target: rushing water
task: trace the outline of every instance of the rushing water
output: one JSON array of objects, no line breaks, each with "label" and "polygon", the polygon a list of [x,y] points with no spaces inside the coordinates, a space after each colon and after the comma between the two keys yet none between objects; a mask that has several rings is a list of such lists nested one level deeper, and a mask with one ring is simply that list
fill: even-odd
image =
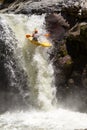
[{"label": "rushing water", "polygon": [[[21,56],[21,63],[23,67],[27,73],[28,77],[29,87],[30,92],[29,95],[29,103],[33,106],[38,107],[41,109],[48,109],[52,107],[52,101],[55,100],[55,88],[53,85],[54,80],[53,77],[53,68],[49,60],[49,57],[47,52],[50,49],[39,46],[34,45],[30,43],[29,42],[26,38],[25,35],[28,34],[32,34],[35,28],[36,29],[37,27],[37,31],[38,29],[40,35],[39,40],[42,41],[47,41],[47,40],[44,35],[46,32],[44,22],[45,22],[44,19],[45,16],[44,15],[40,16],[36,16],[32,15],[33,16],[29,17],[22,15],[20,15],[16,16],[11,14],[9,15],[4,15],[5,22],[7,22],[14,32],[16,37],[18,40],[18,52],[20,58]],[[22,53],[19,52],[21,51]]]},{"label": "rushing water", "polygon": [[58,109],[59,104],[57,104],[56,99],[55,92],[56,94],[56,89],[54,85],[54,73],[52,65],[50,61],[49,60],[49,56],[48,51],[49,53],[49,48],[45,48],[31,44],[25,37],[26,33],[32,34],[32,33],[36,27],[39,31],[40,37],[39,36],[39,41],[46,41],[51,42],[51,40],[46,39],[43,34],[47,33],[46,32],[45,27],[45,23],[44,19],[45,15],[39,16],[31,15],[33,16],[28,17],[24,15],[3,14],[1,16],[4,20],[12,29],[15,34],[15,35],[18,40],[18,50],[16,51],[19,51],[18,56],[21,57],[21,61],[19,61],[22,65],[28,76],[29,88],[29,103],[31,106],[28,112],[22,111],[6,112],[0,116],[0,130],[71,130],[87,128],[87,115],[76,112],[72,112],[68,110]]},{"label": "rushing water", "polygon": [[87,128],[87,115],[85,114],[80,114],[82,113],[67,111],[69,110],[58,109],[58,110],[44,111],[34,111],[34,110],[27,112],[18,112],[10,113],[6,113],[3,115],[1,115],[0,120],[0,130],[30,130],[78,130],[79,129],[83,130],[83,128]]}]

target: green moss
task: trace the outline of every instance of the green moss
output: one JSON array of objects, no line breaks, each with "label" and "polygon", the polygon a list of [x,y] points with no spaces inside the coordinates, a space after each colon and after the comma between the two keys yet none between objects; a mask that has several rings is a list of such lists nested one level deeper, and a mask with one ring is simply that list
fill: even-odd
[{"label": "green moss", "polygon": [[69,60],[67,60],[65,64],[66,65],[71,65],[73,63],[71,59]]},{"label": "green moss", "polygon": [[67,55],[68,53],[67,52],[66,45],[64,44],[60,46],[60,56],[62,56],[62,57]]},{"label": "green moss", "polygon": [[87,25],[82,25],[84,26],[81,26],[80,30],[80,34],[81,40],[84,40],[82,41],[87,40]]}]

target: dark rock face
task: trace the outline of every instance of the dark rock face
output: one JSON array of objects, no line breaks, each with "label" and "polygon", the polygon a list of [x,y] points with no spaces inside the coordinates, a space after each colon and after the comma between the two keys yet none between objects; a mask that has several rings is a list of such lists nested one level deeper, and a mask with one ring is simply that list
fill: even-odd
[{"label": "dark rock face", "polygon": [[79,15],[80,17],[79,12],[81,8],[80,6],[69,6],[71,7],[66,8],[68,7],[63,7],[61,11],[62,16],[66,19],[67,19],[67,20],[71,27],[75,25],[79,20]]},{"label": "dark rock face", "polygon": [[69,28],[69,24],[65,21],[67,20],[63,20],[65,19],[59,14],[54,13],[52,14],[47,15],[45,19],[46,19],[46,23],[47,29],[50,33],[51,38],[56,42],[61,41],[63,39],[66,32],[67,28]]},{"label": "dark rock face", "polygon": [[[61,103],[64,99],[63,98],[65,94],[65,93],[66,89],[65,91],[64,86],[66,83],[66,79],[68,78],[65,78],[69,75],[71,68],[71,59],[67,52],[66,46],[65,43],[65,39],[64,41],[66,34],[67,30],[69,29],[69,25],[67,21],[66,23],[66,20],[59,14],[51,14],[46,16],[46,21],[47,29],[49,32],[54,44],[53,48],[50,55],[50,58],[53,62],[54,69],[55,79],[55,84],[57,88],[57,93],[58,101],[59,99]],[[68,61],[70,61],[70,65],[67,64]],[[67,71],[68,69],[68,73],[66,73]]]},{"label": "dark rock face", "polygon": [[[81,110],[84,111],[85,108],[86,110],[87,104],[87,97],[86,99],[87,91],[86,77],[86,73],[87,59],[87,46],[86,48],[87,44],[86,42],[87,38],[86,34],[87,32],[87,23],[86,23],[81,24],[83,23],[79,24],[72,29],[71,29],[68,39],[67,37],[67,41],[66,44],[69,55],[71,56],[73,61],[71,74],[70,77],[73,81],[74,82],[73,86],[70,86],[68,83],[69,89],[71,89],[71,87],[73,87],[72,91],[72,95],[74,95],[76,101]],[[79,100],[79,105],[78,103]],[[68,90],[70,91],[72,90]]]},{"label": "dark rock face", "polygon": [[[54,44],[54,46],[51,53],[51,57],[50,57],[53,62],[55,74],[55,84],[57,88],[57,91],[58,103],[59,101],[61,105],[62,103],[64,107],[66,107],[70,108],[74,110],[86,111],[87,105],[87,83],[87,69],[87,42],[86,44],[87,38],[87,23],[76,24],[75,26],[70,29],[69,28],[68,29],[69,25],[64,19],[62,16],[56,15],[57,18],[53,17],[54,13],[46,17],[47,28],[53,40]],[[71,25],[69,26],[72,26],[72,22]],[[62,35],[62,39],[61,37]]]},{"label": "dark rock face", "polygon": [[22,108],[20,107],[26,106],[25,96],[28,89],[27,83],[27,79],[26,74],[25,74],[23,69],[18,62],[19,59],[18,59],[16,54],[17,44],[18,41],[16,40],[14,35],[12,31],[9,27],[8,25],[4,24],[4,22],[2,18],[0,16],[0,112],[1,112],[8,109],[19,107]]},{"label": "dark rock face", "polygon": [[62,8],[61,13],[63,17],[67,20],[70,25],[70,27],[73,27],[76,23],[87,22],[87,9],[83,7],[80,6],[80,4],[77,6],[73,5],[75,6],[64,7]]},{"label": "dark rock face", "polygon": [[87,38],[87,23],[82,23],[80,24],[79,24],[72,29],[70,31],[69,35],[67,39],[66,46],[67,44],[67,49],[70,56],[71,54],[72,59],[75,64],[74,65],[76,70],[81,71],[83,71],[84,68],[87,63],[87,49],[86,45],[87,46],[86,42]]}]

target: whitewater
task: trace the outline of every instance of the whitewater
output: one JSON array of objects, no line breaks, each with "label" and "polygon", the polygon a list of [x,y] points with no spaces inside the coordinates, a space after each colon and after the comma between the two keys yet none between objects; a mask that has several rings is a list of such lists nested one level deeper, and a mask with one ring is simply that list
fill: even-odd
[{"label": "whitewater", "polygon": [[60,108],[60,104],[58,104],[58,102],[56,98],[56,88],[54,84],[54,73],[52,64],[50,60],[49,59],[49,54],[50,48],[44,48],[39,46],[33,45],[26,39],[25,35],[29,33],[30,35],[35,29],[39,30],[40,38],[39,36],[39,41],[46,41],[51,43],[52,41],[43,36],[43,34],[47,33],[46,29],[45,28],[45,15],[35,15],[27,16],[23,15],[5,14],[0,14],[3,19],[3,23],[5,23],[9,25],[13,31],[17,40],[18,40],[18,46],[17,51],[19,51],[18,56],[19,56],[21,60],[19,61],[21,65],[22,65],[28,76],[29,86],[29,96],[30,94],[28,101],[30,105],[29,110],[25,111],[20,111],[16,110],[5,112],[6,113],[0,115],[0,130],[73,130],[86,129],[87,127],[87,114],[85,113],[75,112],[68,110],[63,109],[65,108]]}]

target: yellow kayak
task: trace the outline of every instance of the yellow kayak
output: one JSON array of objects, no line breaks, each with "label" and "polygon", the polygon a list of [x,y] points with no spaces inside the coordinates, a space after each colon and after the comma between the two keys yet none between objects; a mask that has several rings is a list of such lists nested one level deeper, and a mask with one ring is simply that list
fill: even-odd
[{"label": "yellow kayak", "polygon": [[38,46],[47,47],[51,47],[53,45],[47,42],[41,42],[41,43],[32,39],[34,38],[32,36],[30,37],[26,37],[31,43],[37,45]]}]

